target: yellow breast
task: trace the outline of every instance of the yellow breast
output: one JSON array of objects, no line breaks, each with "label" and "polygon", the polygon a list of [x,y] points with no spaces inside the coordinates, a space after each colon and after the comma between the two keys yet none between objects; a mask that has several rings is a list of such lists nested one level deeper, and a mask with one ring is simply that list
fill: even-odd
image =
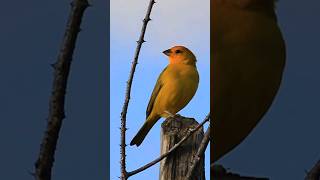
[{"label": "yellow breast", "polygon": [[173,114],[178,112],[186,106],[190,101],[194,95],[197,89],[199,81],[199,76],[196,67],[191,65],[179,64],[169,64],[166,69],[163,73],[161,77],[162,83],[163,81],[163,86],[160,91],[155,101],[155,105],[153,111],[163,117],[168,117],[168,114],[164,112],[167,111]]}]

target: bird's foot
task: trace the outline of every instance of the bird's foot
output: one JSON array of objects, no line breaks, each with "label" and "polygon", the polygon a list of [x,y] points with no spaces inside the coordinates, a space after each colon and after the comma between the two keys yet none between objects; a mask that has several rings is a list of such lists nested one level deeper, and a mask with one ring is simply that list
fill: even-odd
[{"label": "bird's foot", "polygon": [[170,112],[166,110],[164,112],[169,116],[167,117],[171,117],[171,118],[175,116],[175,115]]},{"label": "bird's foot", "polygon": [[166,110],[167,111],[163,111],[168,115],[168,118],[176,118],[181,116],[178,114],[173,114],[170,112]]}]

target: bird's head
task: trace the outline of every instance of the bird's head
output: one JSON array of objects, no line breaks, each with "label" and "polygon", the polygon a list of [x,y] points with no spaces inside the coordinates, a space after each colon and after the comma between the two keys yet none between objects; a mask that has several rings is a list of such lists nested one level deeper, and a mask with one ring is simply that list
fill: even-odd
[{"label": "bird's head", "polygon": [[214,0],[218,3],[227,4],[231,4],[237,6],[241,8],[257,8],[262,9],[266,8],[270,9],[269,8],[273,9],[275,5],[275,3],[279,0]]},{"label": "bird's head", "polygon": [[169,60],[170,64],[178,64],[178,63],[191,65],[195,65],[196,63],[196,58],[194,54],[187,48],[183,46],[175,46],[167,50],[163,51],[163,53],[169,57]]}]

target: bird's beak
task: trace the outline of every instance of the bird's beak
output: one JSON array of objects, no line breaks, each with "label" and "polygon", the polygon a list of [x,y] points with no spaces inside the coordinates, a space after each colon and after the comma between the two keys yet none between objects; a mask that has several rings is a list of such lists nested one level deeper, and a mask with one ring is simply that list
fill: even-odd
[{"label": "bird's beak", "polygon": [[171,52],[171,50],[169,49],[162,52],[164,53],[164,54],[168,56],[170,56]]}]

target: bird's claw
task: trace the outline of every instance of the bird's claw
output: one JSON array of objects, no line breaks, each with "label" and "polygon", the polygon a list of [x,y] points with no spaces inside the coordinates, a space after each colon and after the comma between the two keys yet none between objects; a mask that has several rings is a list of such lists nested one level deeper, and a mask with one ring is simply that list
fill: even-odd
[{"label": "bird's claw", "polygon": [[175,118],[182,117],[178,114],[173,114],[170,112],[166,110],[167,111],[163,111],[167,114],[168,114],[168,118]]},{"label": "bird's claw", "polygon": [[173,114],[170,112],[166,110],[167,111],[163,111],[167,114],[169,115],[167,116],[171,118],[175,117],[175,114]]}]

